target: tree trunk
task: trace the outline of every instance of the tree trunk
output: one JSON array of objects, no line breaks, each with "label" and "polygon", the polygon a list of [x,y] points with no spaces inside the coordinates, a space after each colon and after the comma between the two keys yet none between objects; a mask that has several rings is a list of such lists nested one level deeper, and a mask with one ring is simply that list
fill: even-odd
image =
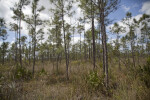
[{"label": "tree trunk", "polygon": [[81,47],[81,32],[80,34],[80,64],[82,62],[82,58]]},{"label": "tree trunk", "polygon": [[134,49],[133,42],[131,42],[131,48],[132,54],[133,66],[135,69],[135,60],[134,53]]},{"label": "tree trunk", "polygon": [[118,49],[119,56],[118,54],[119,66],[119,70],[121,70],[120,58],[120,53]]},{"label": "tree trunk", "polygon": [[15,31],[15,62],[17,65],[17,31]]},{"label": "tree trunk", "polygon": [[[63,28],[64,40],[64,44],[65,52],[66,64],[66,79],[69,80],[68,69],[68,60],[67,53],[66,40],[65,30],[64,21],[64,8],[62,8],[62,16]],[[64,6],[64,5],[63,4],[63,6]]]},{"label": "tree trunk", "polygon": [[109,84],[108,79],[108,59],[107,50],[107,46],[106,33],[105,25],[104,20],[105,20],[104,11],[104,2],[105,1],[101,0],[101,4],[100,13],[100,17],[101,21],[100,19],[101,23],[101,27],[102,35],[103,49],[103,68],[106,68],[104,69],[105,73],[105,86],[108,87],[108,82]]},{"label": "tree trunk", "polygon": [[35,60],[36,60],[35,56],[36,44],[36,7],[34,10],[34,39],[33,43],[34,41],[33,45],[34,43],[33,50],[34,48],[33,53],[33,74],[34,76],[35,64]]},{"label": "tree trunk", "polygon": [[94,25],[94,10],[92,2],[92,0],[91,1],[91,9],[92,23],[92,31],[93,45],[93,70],[95,70],[95,38]]},{"label": "tree trunk", "polygon": [[22,55],[21,50],[21,39],[20,41],[21,37],[21,16],[22,8],[20,8],[20,14],[19,27],[19,50],[20,60],[19,58],[20,62],[20,66],[22,67],[22,56],[21,53]]},{"label": "tree trunk", "polygon": [[5,53],[4,55],[5,52],[4,47],[5,45],[4,40],[3,38],[3,56],[2,65],[4,65],[4,59]]},{"label": "tree trunk", "polygon": [[58,70],[58,66],[59,58],[60,53],[59,55],[58,53],[57,58],[56,66],[57,70],[57,74],[59,72]]}]

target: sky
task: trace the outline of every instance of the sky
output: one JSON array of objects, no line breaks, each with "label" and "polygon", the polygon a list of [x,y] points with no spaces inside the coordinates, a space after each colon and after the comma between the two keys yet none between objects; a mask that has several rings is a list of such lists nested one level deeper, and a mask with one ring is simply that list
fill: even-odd
[{"label": "sky", "polygon": [[[108,17],[109,19],[113,20],[113,22],[112,24],[107,26],[107,31],[109,31],[109,27],[115,22],[117,22],[121,24],[121,21],[125,16],[127,12],[131,12],[133,17],[137,19],[138,19],[143,15],[141,14],[147,13],[145,14],[150,14],[150,0],[121,0],[119,7],[115,12],[111,13]],[[10,22],[14,22],[14,21],[11,17],[13,16],[13,12],[9,9],[14,6],[15,2],[17,2],[20,0],[0,0],[0,17],[2,17],[6,20],[8,35],[7,41],[11,43],[13,43],[15,40],[15,33],[9,30],[10,26],[9,25]],[[42,5],[47,9],[41,13],[40,14],[40,18],[44,20],[52,17],[52,15],[49,11],[50,5],[49,0],[40,0],[39,5],[42,6]],[[76,12],[72,19],[65,17],[66,22],[71,23],[69,22],[73,23],[77,21],[75,20],[82,15],[81,9],[77,6],[79,4],[78,3],[74,4],[74,7],[73,7]],[[27,24],[24,22],[22,22],[22,24],[23,30],[22,28],[21,32],[22,37],[23,35],[28,36]],[[23,11],[26,15],[30,15],[31,14],[31,10],[30,5],[23,9]],[[107,33],[110,41],[115,39],[115,36],[111,34]],[[78,34],[76,34],[75,37],[75,42],[77,42],[80,38]],[[46,33],[47,28],[46,27],[44,28],[45,32],[45,40],[47,39],[48,35]],[[90,28],[92,26],[88,24],[86,24],[85,27],[86,30]],[[2,40],[0,40],[0,45],[2,42]],[[96,22],[95,26],[97,24]],[[82,39],[83,41],[83,36]]]}]

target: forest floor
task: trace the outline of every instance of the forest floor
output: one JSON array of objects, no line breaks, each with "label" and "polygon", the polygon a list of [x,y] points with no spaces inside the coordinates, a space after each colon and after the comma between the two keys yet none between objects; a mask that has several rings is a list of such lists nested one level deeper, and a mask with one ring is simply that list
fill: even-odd
[{"label": "forest floor", "polygon": [[[69,80],[66,80],[66,71],[65,64],[63,61],[60,65],[59,63],[58,73],[56,70],[56,66],[51,63],[47,62],[42,63],[38,62],[35,67],[35,73],[34,77],[30,78],[28,78],[32,75],[20,76],[24,79],[19,79],[18,76],[16,78],[16,73],[20,75],[21,73],[20,74],[16,72],[15,67],[16,66],[0,66],[0,100],[149,100],[150,98],[150,89],[146,87],[146,86],[139,76],[138,71],[132,68],[126,68],[126,67],[122,65],[120,71],[117,64],[118,63],[111,63],[109,67],[109,88],[107,89],[105,88],[103,80],[104,76],[102,75],[102,65],[97,63],[97,66],[101,66],[101,67],[97,67],[97,75],[92,72],[93,65],[89,62],[83,62],[81,63],[77,61],[73,61],[70,63],[69,74]],[[33,70],[31,66],[27,66],[23,65],[29,70]],[[19,71],[23,73],[25,72],[21,71]]]}]

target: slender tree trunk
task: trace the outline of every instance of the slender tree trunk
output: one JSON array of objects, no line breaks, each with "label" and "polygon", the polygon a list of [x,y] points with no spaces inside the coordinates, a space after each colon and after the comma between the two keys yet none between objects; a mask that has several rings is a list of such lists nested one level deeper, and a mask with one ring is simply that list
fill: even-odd
[{"label": "slender tree trunk", "polygon": [[85,29],[85,16],[84,18],[84,59],[87,60],[86,55],[86,51],[85,38],[85,32],[86,34]]},{"label": "slender tree trunk", "polygon": [[81,32],[80,34],[80,64],[82,62],[82,58],[81,47]]},{"label": "slender tree trunk", "polygon": [[119,55],[118,54],[119,66],[119,70],[121,70],[120,58],[120,51],[118,51]]},{"label": "slender tree trunk", "polygon": [[105,20],[104,11],[104,2],[105,1],[101,0],[101,14],[100,12],[101,17],[100,15],[101,21],[101,29],[103,36],[102,35],[103,45],[103,61],[104,59],[103,65],[103,69],[105,67],[104,71],[105,69],[105,84],[107,88],[108,86],[108,82],[109,84],[108,77],[108,59],[107,50],[107,46],[106,33],[105,25],[104,20]]},{"label": "slender tree trunk", "polygon": [[57,60],[56,64],[57,72],[59,72],[58,69],[58,68],[59,56],[60,54],[57,55]]},{"label": "slender tree trunk", "polygon": [[69,44],[69,40],[68,43],[68,66],[70,62],[70,59],[69,61],[70,56],[69,47],[70,49]]},{"label": "slender tree trunk", "polygon": [[[64,7],[62,9],[62,17],[63,27],[64,41],[65,54],[66,62],[66,79],[69,80],[68,69],[68,60],[67,53],[66,40],[65,30],[64,21]],[[65,5],[61,5],[63,6]],[[62,1],[63,3],[63,0]]]},{"label": "slender tree trunk", "polygon": [[77,46],[75,46],[76,56],[76,60],[78,60],[78,57]]},{"label": "slender tree trunk", "polygon": [[73,43],[74,47],[73,54],[73,60],[75,60],[75,50],[74,39],[74,26],[73,29]]},{"label": "slender tree trunk", "polygon": [[88,57],[90,61],[90,44],[89,43],[88,53],[89,51],[88,55],[89,57]]},{"label": "slender tree trunk", "polygon": [[29,66],[31,62],[30,54],[31,52],[31,45],[29,43],[29,55],[28,53],[29,59]]},{"label": "slender tree trunk", "polygon": [[99,26],[99,48],[98,49],[99,61],[101,61],[101,54],[100,49],[101,51],[100,39],[101,36],[100,33],[101,35],[100,28]]},{"label": "slender tree trunk", "polygon": [[[59,57],[59,53],[55,53],[57,54],[56,62],[56,66],[57,72],[58,74],[58,67]],[[57,27],[56,25],[56,48],[59,49],[59,48],[58,44],[59,46],[57,38],[58,37],[57,34],[58,36]]]},{"label": "slender tree trunk", "polygon": [[117,47],[118,57],[118,61],[119,65],[117,66],[119,66],[119,70],[121,70],[120,59],[120,53],[119,46],[120,48],[119,43],[119,33],[117,33]]},{"label": "slender tree trunk", "polygon": [[53,46],[53,51],[52,58],[53,70],[54,72],[54,64],[55,60],[54,47],[54,43]]},{"label": "slender tree trunk", "polygon": [[107,46],[106,35],[106,31],[104,27],[104,48],[105,52],[104,50],[105,58],[105,72],[106,78],[105,76],[106,80],[106,87],[108,87],[109,80],[108,79],[108,59],[107,50]]},{"label": "slender tree trunk", "polygon": [[92,0],[91,1],[91,9],[92,23],[92,31],[93,45],[93,70],[95,70],[95,38],[94,25],[94,9],[93,5]]},{"label": "slender tree trunk", "polygon": [[36,43],[36,38],[35,37],[37,36],[34,36],[34,40],[33,51],[33,74],[34,76],[35,64],[35,54],[36,45],[35,41]]},{"label": "slender tree trunk", "polygon": [[34,43],[33,52],[33,74],[34,76],[35,64],[35,60],[36,60],[35,56],[36,44],[36,7],[34,10],[34,39],[33,43],[34,41],[33,45]]},{"label": "slender tree trunk", "polygon": [[17,65],[17,31],[15,31],[15,62]]},{"label": "slender tree trunk", "polygon": [[21,18],[22,14],[21,16],[22,8],[20,8],[20,14],[19,27],[19,50],[20,60],[19,58],[20,62],[20,66],[22,67],[22,58],[21,45]]},{"label": "slender tree trunk", "polygon": [[131,42],[131,48],[132,54],[133,66],[135,69],[135,60],[134,53],[134,49],[133,42]]},{"label": "slender tree trunk", "polygon": [[100,26],[101,30],[100,28],[101,32],[102,41],[102,45],[103,53],[102,51],[103,59],[103,72],[105,76],[105,55],[104,50],[105,52],[104,45],[104,21],[102,24],[102,13],[105,13],[101,11],[103,11],[103,7],[102,9],[103,5],[102,7],[103,3],[102,5],[103,1],[102,0],[98,0],[99,4],[99,8],[100,16],[99,22],[100,21],[99,23],[101,23],[101,28]]},{"label": "slender tree trunk", "polygon": [[4,38],[3,40],[3,58],[2,65],[4,65],[5,60],[4,62],[5,58],[4,59],[5,56],[5,51],[4,46],[5,48]]}]

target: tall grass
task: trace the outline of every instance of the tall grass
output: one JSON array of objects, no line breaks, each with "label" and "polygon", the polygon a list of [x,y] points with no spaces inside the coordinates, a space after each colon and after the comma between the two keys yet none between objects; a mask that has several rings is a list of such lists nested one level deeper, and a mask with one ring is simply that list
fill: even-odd
[{"label": "tall grass", "polygon": [[131,66],[127,67],[123,66],[123,64],[121,64],[121,70],[119,70],[117,62],[110,66],[109,69],[109,88],[107,89],[105,88],[104,83],[104,77],[101,63],[97,63],[97,71],[95,72],[92,71],[93,67],[91,62],[84,62],[73,61],[70,63],[69,70],[69,82],[67,79],[66,81],[65,64],[62,60],[61,66],[59,63],[59,70],[57,73],[56,66],[54,66],[54,69],[52,64],[48,62],[45,62],[44,65],[39,62],[36,64],[35,69],[35,75],[30,80],[18,80],[16,76],[18,71],[24,75],[18,78],[22,78],[21,79],[28,77],[28,74],[30,77],[28,70],[32,72],[32,67],[30,66],[24,66],[25,69],[21,69],[21,71],[14,66],[0,66],[0,100],[149,100],[150,98],[149,93],[150,95],[150,90],[142,79],[141,74],[143,75],[143,72],[139,72],[139,68],[141,68],[142,67],[131,68]]}]

